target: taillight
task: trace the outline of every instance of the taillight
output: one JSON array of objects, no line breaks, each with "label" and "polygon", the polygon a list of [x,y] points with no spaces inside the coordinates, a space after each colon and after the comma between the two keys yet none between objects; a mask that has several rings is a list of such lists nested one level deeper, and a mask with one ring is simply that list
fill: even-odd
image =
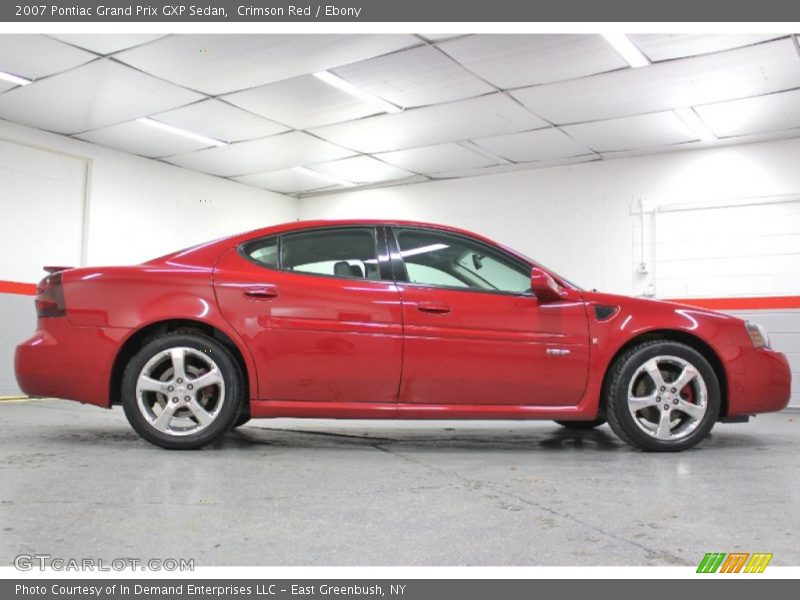
[{"label": "taillight", "polygon": [[49,275],[42,280],[39,284],[35,301],[36,310],[38,318],[53,317],[60,317],[66,315],[61,273],[60,272]]}]

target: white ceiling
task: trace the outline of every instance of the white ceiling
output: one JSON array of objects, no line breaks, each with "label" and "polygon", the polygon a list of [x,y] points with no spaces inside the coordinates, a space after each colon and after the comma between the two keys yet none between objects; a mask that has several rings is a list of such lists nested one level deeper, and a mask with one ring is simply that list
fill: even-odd
[{"label": "white ceiling", "polygon": [[646,149],[690,142],[698,138],[673,111],[660,112],[613,119],[589,122],[565,126],[562,129],[565,133],[586,146],[598,152],[605,152]]},{"label": "white ceiling", "polygon": [[310,75],[302,76],[253,88],[225,96],[226,101],[258,115],[276,120],[296,129],[306,129],[340,122],[349,121],[381,112],[376,106],[364,102]]},{"label": "white ceiling", "polygon": [[396,105],[407,108],[437,104],[474,97],[494,92],[494,87],[471,73],[445,54],[433,46],[421,46],[333,69],[334,73],[359,87]]},{"label": "white ceiling", "polygon": [[280,35],[252,35],[218,34],[214,35],[174,35],[116,54],[117,59],[140,70],[189,88],[213,95],[233,92],[367,59],[411,46],[420,41],[412,35],[346,35],[324,34]]},{"label": "white ceiling", "polygon": [[[296,195],[510,171],[676,149],[745,142],[771,136],[800,136],[800,56],[791,37],[774,35],[635,34],[629,38],[654,64],[633,70],[600,35],[167,35],[0,35],[0,70],[33,81],[24,87],[0,79],[0,118],[77,138],[275,191]],[[403,109],[389,114],[377,103],[354,97],[312,75],[326,69],[364,92]],[[704,142],[673,110],[690,106],[718,139]],[[212,140],[191,139],[136,121],[144,116]],[[213,139],[229,145],[211,146]]]}]

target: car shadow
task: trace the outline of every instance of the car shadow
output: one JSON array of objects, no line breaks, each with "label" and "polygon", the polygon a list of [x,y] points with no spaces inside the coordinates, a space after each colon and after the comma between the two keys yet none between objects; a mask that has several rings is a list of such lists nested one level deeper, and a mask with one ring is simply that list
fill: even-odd
[{"label": "car shadow", "polygon": [[393,447],[412,449],[475,451],[508,451],[538,449],[545,450],[586,449],[609,451],[627,448],[609,430],[571,431],[558,426],[548,429],[507,428],[503,429],[458,428],[426,429],[400,428],[387,432],[344,432],[340,430],[304,429],[299,427],[288,429],[255,426],[238,428],[219,441],[220,447],[231,444],[252,445],[322,447],[353,447],[366,446],[386,448]]},{"label": "car shadow", "polygon": [[[323,429],[286,428],[255,425],[246,425],[228,433],[201,451],[263,451],[268,448],[285,449],[354,450],[372,448],[389,451],[393,449],[438,452],[506,452],[523,451],[552,452],[641,452],[621,442],[606,425],[589,431],[570,430],[557,426],[491,428],[469,427],[422,428],[402,427],[370,431],[367,426],[362,430]],[[134,432],[124,427],[105,423],[88,428],[65,427],[48,435],[48,439],[75,446],[132,447],[158,449],[143,440]],[[705,449],[720,449],[760,447],[765,445],[763,437],[730,431],[718,434],[713,433],[690,452]]]}]

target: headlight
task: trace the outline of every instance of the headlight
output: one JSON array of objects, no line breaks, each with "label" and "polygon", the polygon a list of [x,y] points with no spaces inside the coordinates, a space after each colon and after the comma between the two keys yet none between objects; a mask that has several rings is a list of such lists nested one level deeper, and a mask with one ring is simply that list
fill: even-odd
[{"label": "headlight", "polygon": [[769,338],[765,329],[761,325],[747,321],[745,324],[747,331],[753,344],[756,348],[770,348]]}]

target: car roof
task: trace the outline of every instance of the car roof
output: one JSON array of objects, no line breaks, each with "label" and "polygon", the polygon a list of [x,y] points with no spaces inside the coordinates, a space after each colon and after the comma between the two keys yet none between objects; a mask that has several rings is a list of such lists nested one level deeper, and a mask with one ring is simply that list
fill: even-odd
[{"label": "car roof", "polygon": [[244,242],[262,237],[316,228],[358,226],[400,226],[433,229],[463,235],[503,249],[523,261],[533,263],[531,259],[520,253],[495,241],[476,233],[451,226],[420,221],[396,219],[336,219],[334,220],[301,220],[273,225],[225,237],[188,248],[147,261],[147,264],[154,264],[179,262],[183,264],[213,264],[220,253]]},{"label": "car roof", "polygon": [[252,235],[256,237],[278,233],[329,226],[333,227],[348,226],[404,226],[429,228],[456,232],[472,236],[481,237],[472,232],[461,230],[455,227],[427,222],[397,219],[334,219],[322,220],[302,220],[274,225],[251,231],[241,235],[249,237]]}]

